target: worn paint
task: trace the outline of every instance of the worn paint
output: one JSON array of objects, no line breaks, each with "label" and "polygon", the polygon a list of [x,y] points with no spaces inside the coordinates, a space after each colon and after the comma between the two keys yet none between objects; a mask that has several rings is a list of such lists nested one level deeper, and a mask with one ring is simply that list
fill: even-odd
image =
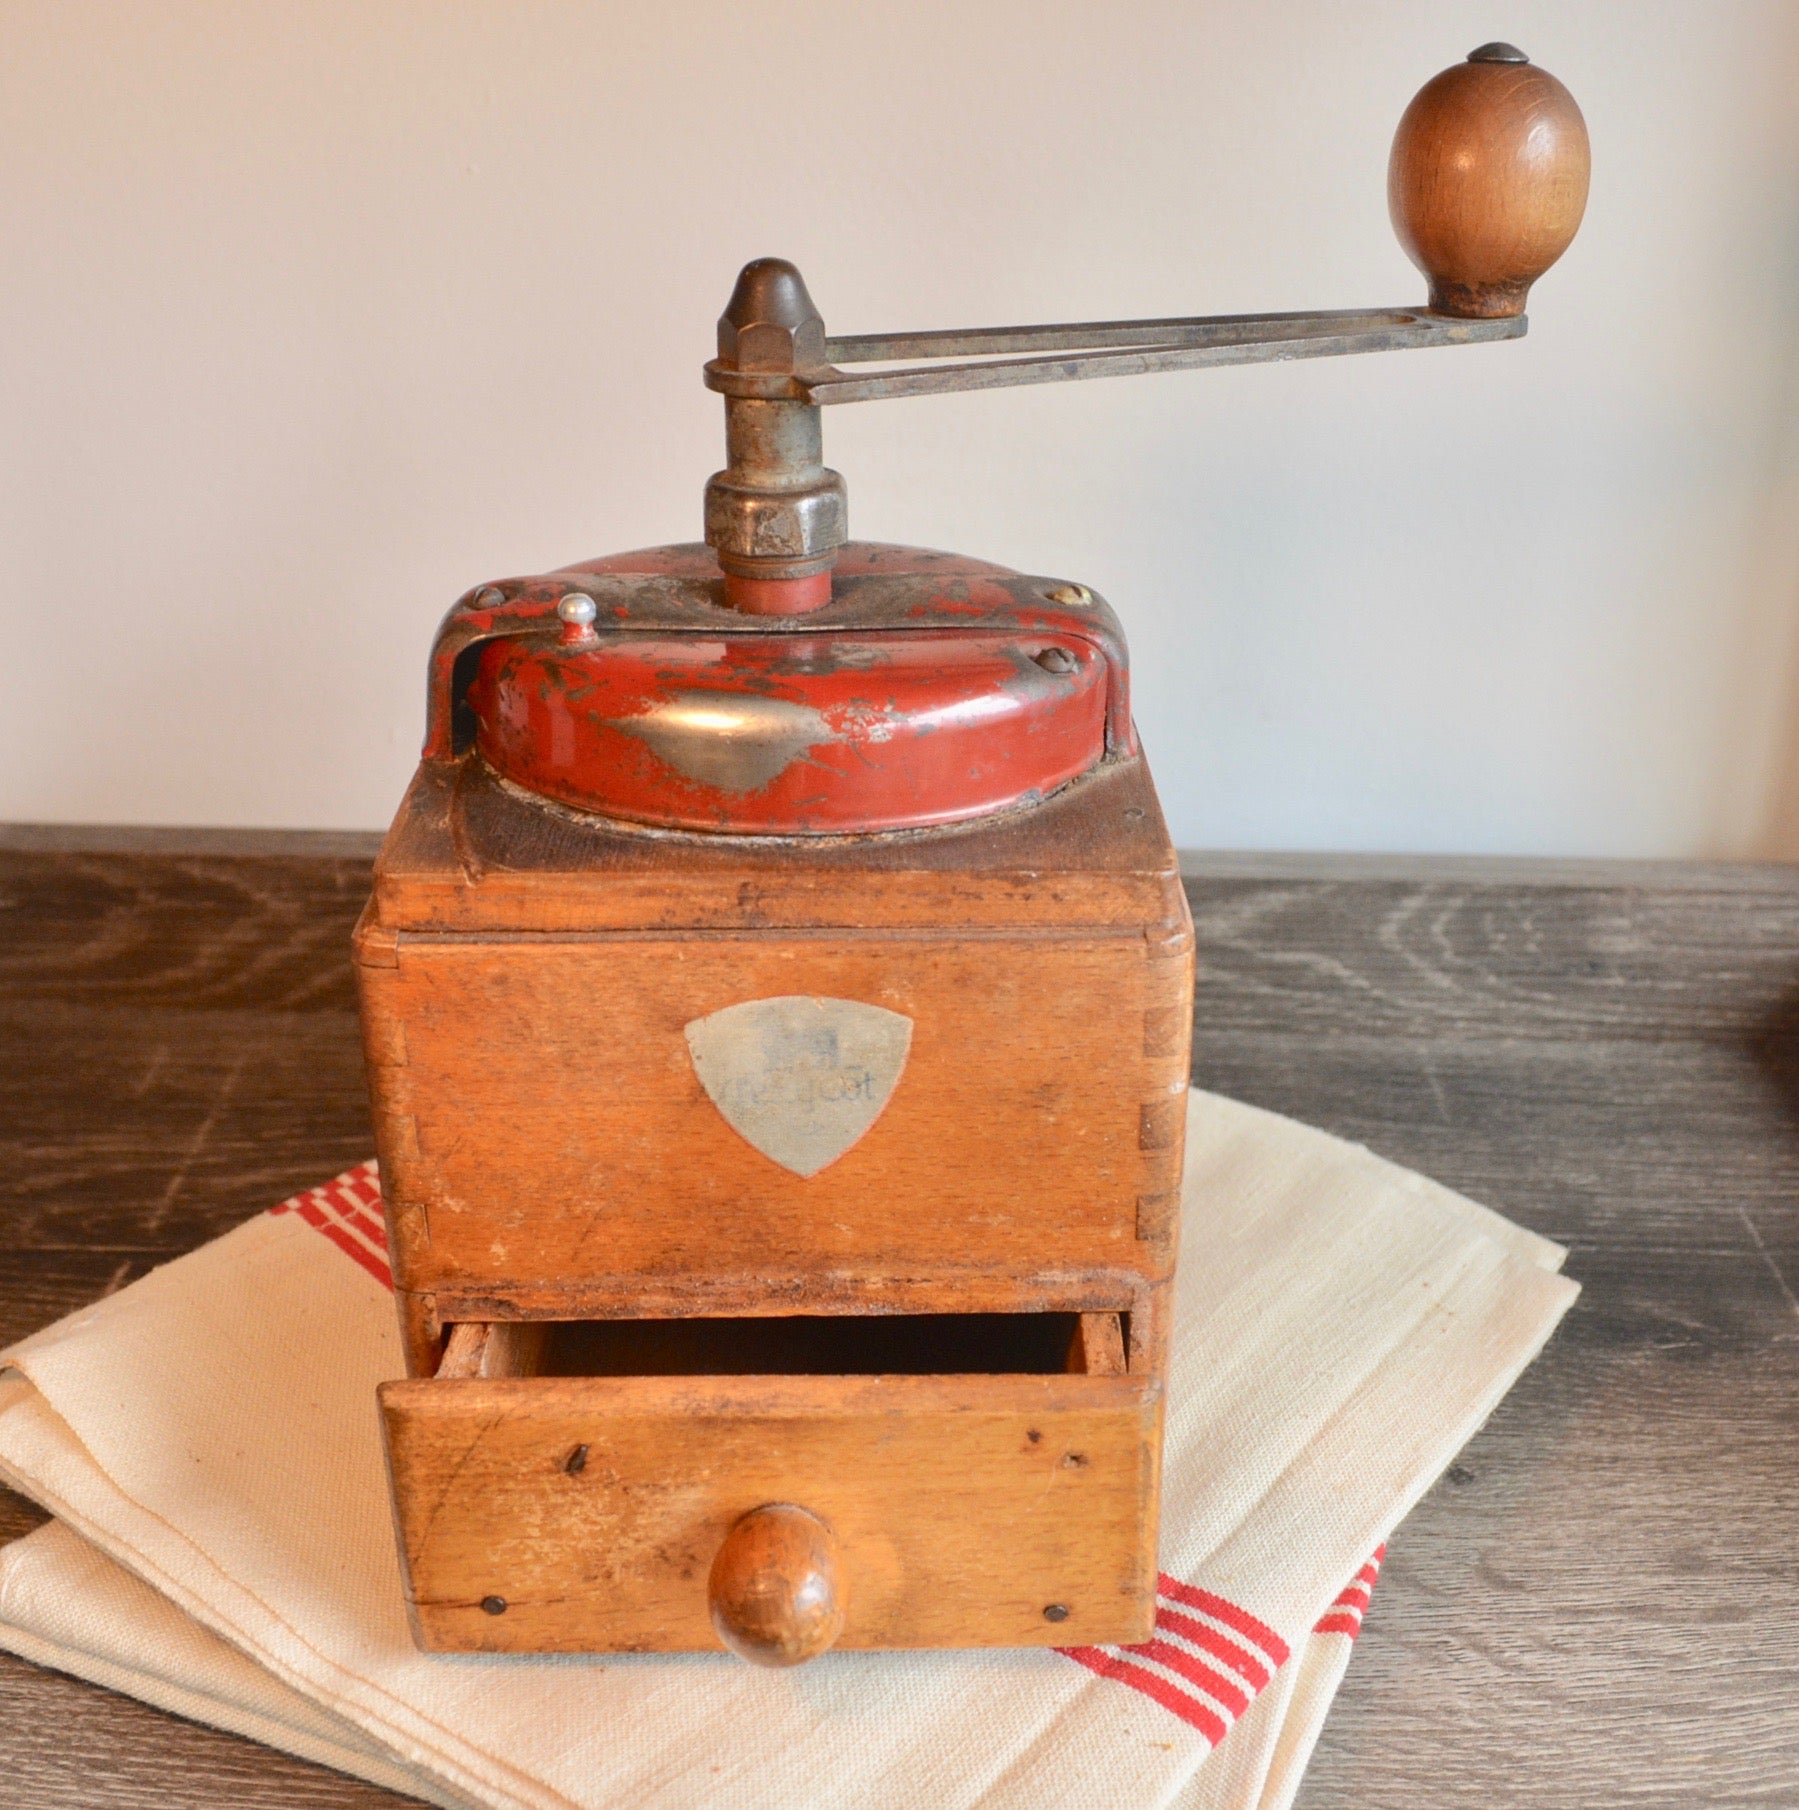
[{"label": "worn paint", "polygon": [[760,792],[812,749],[838,739],[822,712],[812,706],[748,692],[689,691],[676,691],[641,713],[612,719],[609,726],[643,741],[661,763],[695,785],[732,795]]},{"label": "worn paint", "polygon": [[471,695],[479,753],[504,778],[565,805],[625,820],[670,827],[776,834],[853,833],[961,820],[1049,794],[1104,758],[1107,661],[1087,643],[1057,639],[1073,662],[1066,673],[1049,673],[1032,658],[1045,643],[977,633],[841,633],[820,637],[601,637],[595,645],[571,648],[552,637],[495,640],[484,649]]},{"label": "worn paint", "polygon": [[[506,780],[573,809],[664,828],[752,834],[846,834],[960,822],[1045,797],[1109,757],[1133,752],[1123,638],[1102,599],[1075,608],[1050,600],[1059,581],[1032,579],[983,562],[901,547],[856,543],[844,548],[830,605],[803,619],[749,618],[723,607],[721,577],[709,549],[692,545],[650,549],[472,592],[446,620],[435,651],[426,759],[453,759],[471,745]],[[565,641],[555,605],[572,590],[595,599],[593,633]]]}]

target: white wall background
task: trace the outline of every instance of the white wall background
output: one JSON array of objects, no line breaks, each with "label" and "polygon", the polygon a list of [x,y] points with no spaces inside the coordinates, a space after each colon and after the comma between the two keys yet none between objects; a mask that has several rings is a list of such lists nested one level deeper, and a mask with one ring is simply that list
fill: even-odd
[{"label": "white wall background", "polygon": [[1799,853],[1799,7],[1790,0],[1207,0],[901,5],[281,0],[0,2],[0,818],[346,827],[384,824],[413,765],[431,628],[467,584],[647,542],[698,537],[700,484],[720,459],[720,409],[697,375],[738,263],[766,251],[795,258],[835,331],[1421,300],[1384,215],[1386,146],[1406,99],[1430,74],[1494,35],[1518,41],[1577,94],[1596,150],[1584,233],[1537,291],[1523,344],[877,405],[827,414],[827,452],[849,480],[854,530],[1081,576],[1112,597],[1133,637],[1140,719],[1178,840],[1190,845],[1662,855]]}]

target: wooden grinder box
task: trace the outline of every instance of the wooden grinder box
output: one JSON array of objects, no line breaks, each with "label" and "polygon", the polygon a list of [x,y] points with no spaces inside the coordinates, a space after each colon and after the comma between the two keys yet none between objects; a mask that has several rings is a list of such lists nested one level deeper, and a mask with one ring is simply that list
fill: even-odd
[{"label": "wooden grinder box", "polygon": [[[708,1576],[733,1527],[764,1505],[795,1504],[829,1529],[844,1646],[1071,1644],[1144,1638],[1153,1618],[1161,1399],[1188,1058],[1192,933],[1173,854],[1140,754],[1103,751],[1090,772],[1046,801],[942,828],[857,837],[660,834],[552,805],[500,777],[475,746],[424,761],[382,851],[356,949],[383,1182],[410,1376],[381,1399],[416,1627],[426,1646],[478,1650],[653,1650],[713,1647]],[[962,601],[993,580],[938,563],[902,581]],[[1032,584],[1007,573],[991,603],[1012,611]],[[696,613],[724,615],[702,579],[688,581]],[[535,582],[553,600],[591,574]]]}]

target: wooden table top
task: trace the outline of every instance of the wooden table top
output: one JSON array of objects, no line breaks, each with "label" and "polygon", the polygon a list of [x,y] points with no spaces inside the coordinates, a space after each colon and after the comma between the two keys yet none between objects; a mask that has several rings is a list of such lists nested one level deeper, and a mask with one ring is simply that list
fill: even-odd
[{"label": "wooden table top", "polygon": [[[1193,1073],[1200,1084],[1317,1124],[1445,1181],[1567,1245],[1584,1294],[1547,1351],[1395,1538],[1371,1613],[1301,1797],[1302,1806],[1769,1806],[1799,1802],[1799,869],[1223,856],[1195,861],[1190,886],[1201,951]],[[366,890],[372,837],[0,831],[0,1346],[371,1153],[347,937]],[[273,1805],[365,1810],[406,1800],[0,1655],[0,1797],[20,1810]],[[0,1490],[0,1538],[16,1537],[43,1517]]]}]

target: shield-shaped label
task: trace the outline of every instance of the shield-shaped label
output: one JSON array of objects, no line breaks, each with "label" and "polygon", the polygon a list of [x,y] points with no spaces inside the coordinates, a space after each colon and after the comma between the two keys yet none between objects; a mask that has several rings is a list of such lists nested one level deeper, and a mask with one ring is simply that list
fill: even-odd
[{"label": "shield-shaped label", "polygon": [[809,1178],[842,1156],[868,1131],[891,1098],[907,1059],[913,1022],[905,1015],[862,1002],[830,997],[776,996],[729,1006],[684,1026],[695,1072],[725,1121],[760,1153],[797,1175]]}]

